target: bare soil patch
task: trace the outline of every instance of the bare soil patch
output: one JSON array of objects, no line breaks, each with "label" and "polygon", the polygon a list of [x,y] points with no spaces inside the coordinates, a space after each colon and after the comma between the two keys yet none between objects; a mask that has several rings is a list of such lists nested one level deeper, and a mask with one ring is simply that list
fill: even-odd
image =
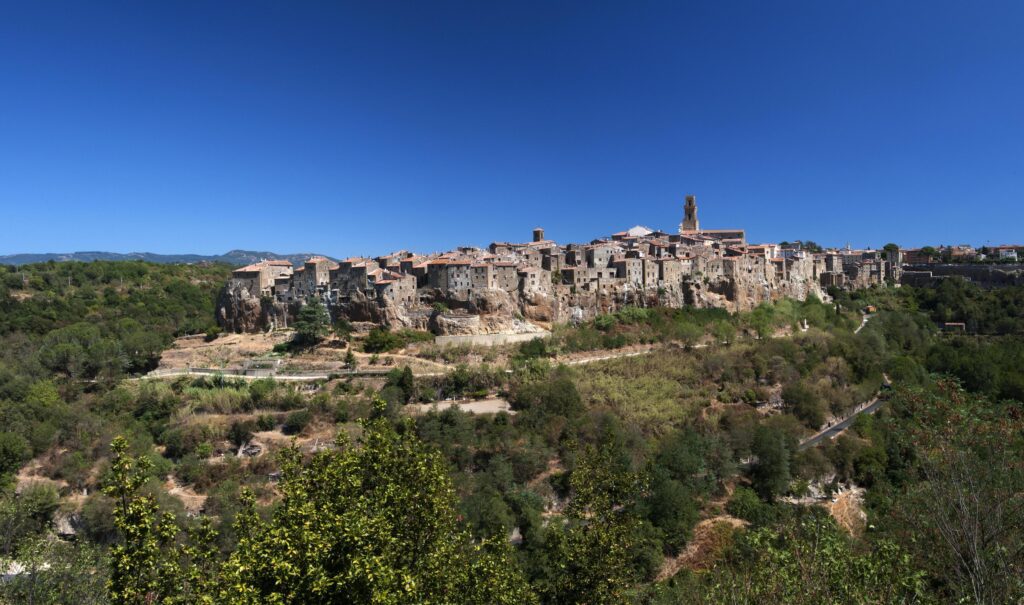
[{"label": "bare soil patch", "polygon": [[684,568],[696,571],[709,569],[718,559],[723,551],[732,541],[732,537],[734,532],[747,526],[749,522],[727,515],[719,515],[699,522],[694,529],[692,538],[687,544],[685,549],[673,558],[666,558],[655,581],[662,581],[675,575]]},{"label": "bare soil patch", "polygon": [[863,509],[864,488],[856,487],[838,493],[832,501],[825,504],[826,508],[840,526],[853,536],[859,536],[864,533],[867,523],[867,516]]}]

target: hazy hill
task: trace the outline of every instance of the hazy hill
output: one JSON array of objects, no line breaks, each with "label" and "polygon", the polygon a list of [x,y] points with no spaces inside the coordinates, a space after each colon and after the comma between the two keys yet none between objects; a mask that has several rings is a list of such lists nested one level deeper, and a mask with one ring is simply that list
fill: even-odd
[{"label": "hazy hill", "polygon": [[96,251],[84,251],[65,253],[28,253],[0,256],[0,264],[17,265],[53,261],[73,261],[88,262],[96,260],[109,260],[113,261],[136,260],[168,264],[188,264],[204,262],[217,262],[240,266],[256,262],[263,259],[278,260],[289,260],[295,265],[299,265],[315,254],[310,253],[277,254],[272,252],[240,250],[232,250],[222,255],[175,254],[158,254],[145,252],[119,253]]}]

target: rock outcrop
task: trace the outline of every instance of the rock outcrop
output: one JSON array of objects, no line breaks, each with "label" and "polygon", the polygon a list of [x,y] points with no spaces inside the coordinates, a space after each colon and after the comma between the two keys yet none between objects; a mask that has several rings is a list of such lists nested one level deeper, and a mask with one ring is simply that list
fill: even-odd
[{"label": "rock outcrop", "polygon": [[[491,288],[446,291],[439,289],[421,289],[414,304],[402,304],[388,298],[372,298],[358,291],[339,303],[325,297],[325,303],[335,319],[344,317],[355,324],[375,325],[430,331],[437,335],[507,334],[528,331],[530,324],[578,323],[631,305],[643,307],[663,306],[677,308],[685,306],[725,308],[730,311],[749,310],[762,303],[786,298],[805,299],[811,295],[827,300],[809,258],[784,264],[785,276],[764,270],[764,266],[745,259],[718,259],[703,266],[701,271],[682,277],[678,283],[663,283],[656,287],[644,287],[620,280],[585,288],[547,282],[513,291]],[[253,296],[246,288],[225,288],[220,298],[217,310],[219,324],[228,331],[253,332],[289,326],[302,303],[285,304],[266,297]]]}]

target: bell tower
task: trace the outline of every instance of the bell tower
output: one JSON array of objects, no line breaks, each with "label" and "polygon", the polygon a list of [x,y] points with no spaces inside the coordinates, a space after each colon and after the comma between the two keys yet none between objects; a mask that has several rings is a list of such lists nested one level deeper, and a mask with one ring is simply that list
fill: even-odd
[{"label": "bell tower", "polygon": [[699,222],[697,218],[697,208],[695,195],[688,195],[685,197],[684,216],[682,223],[680,225],[680,232],[689,231],[699,231]]}]

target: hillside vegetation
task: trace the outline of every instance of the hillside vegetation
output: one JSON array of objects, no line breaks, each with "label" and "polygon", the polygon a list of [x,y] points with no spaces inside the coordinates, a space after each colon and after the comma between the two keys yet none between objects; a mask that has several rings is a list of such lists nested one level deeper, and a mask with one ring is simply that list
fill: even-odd
[{"label": "hillside vegetation", "polygon": [[[496,353],[462,355],[444,376],[418,376],[398,365],[386,376],[336,378],[305,384],[185,377],[165,381],[125,379],[152,366],[174,336],[212,331],[214,298],[227,269],[220,266],[160,266],[141,263],[71,263],[1,270],[0,467],[6,485],[0,503],[0,555],[32,571],[0,586],[0,602],[75,603],[837,603],[1014,602],[1023,597],[1024,419],[1020,373],[1024,316],[1023,289],[983,291],[953,279],[932,290],[883,288],[836,296],[838,303],[782,301],[734,316],[719,310],[626,308],[578,326],[558,326],[549,341],[531,341]],[[453,408],[412,416],[409,404],[464,396],[504,398],[514,413],[472,415]],[[807,449],[800,442],[881,391],[887,402],[873,415],[862,415],[838,438]],[[317,347],[327,328],[308,317],[301,348]],[[569,367],[556,361],[585,351],[613,358]],[[960,320],[972,327],[966,335],[940,334],[938,324]],[[339,324],[332,345],[364,341]],[[840,515],[830,503],[837,491],[853,507]],[[74,543],[52,537],[70,527],[78,535]],[[355,346],[324,349],[343,360]],[[860,308],[878,308],[862,329]]]}]

